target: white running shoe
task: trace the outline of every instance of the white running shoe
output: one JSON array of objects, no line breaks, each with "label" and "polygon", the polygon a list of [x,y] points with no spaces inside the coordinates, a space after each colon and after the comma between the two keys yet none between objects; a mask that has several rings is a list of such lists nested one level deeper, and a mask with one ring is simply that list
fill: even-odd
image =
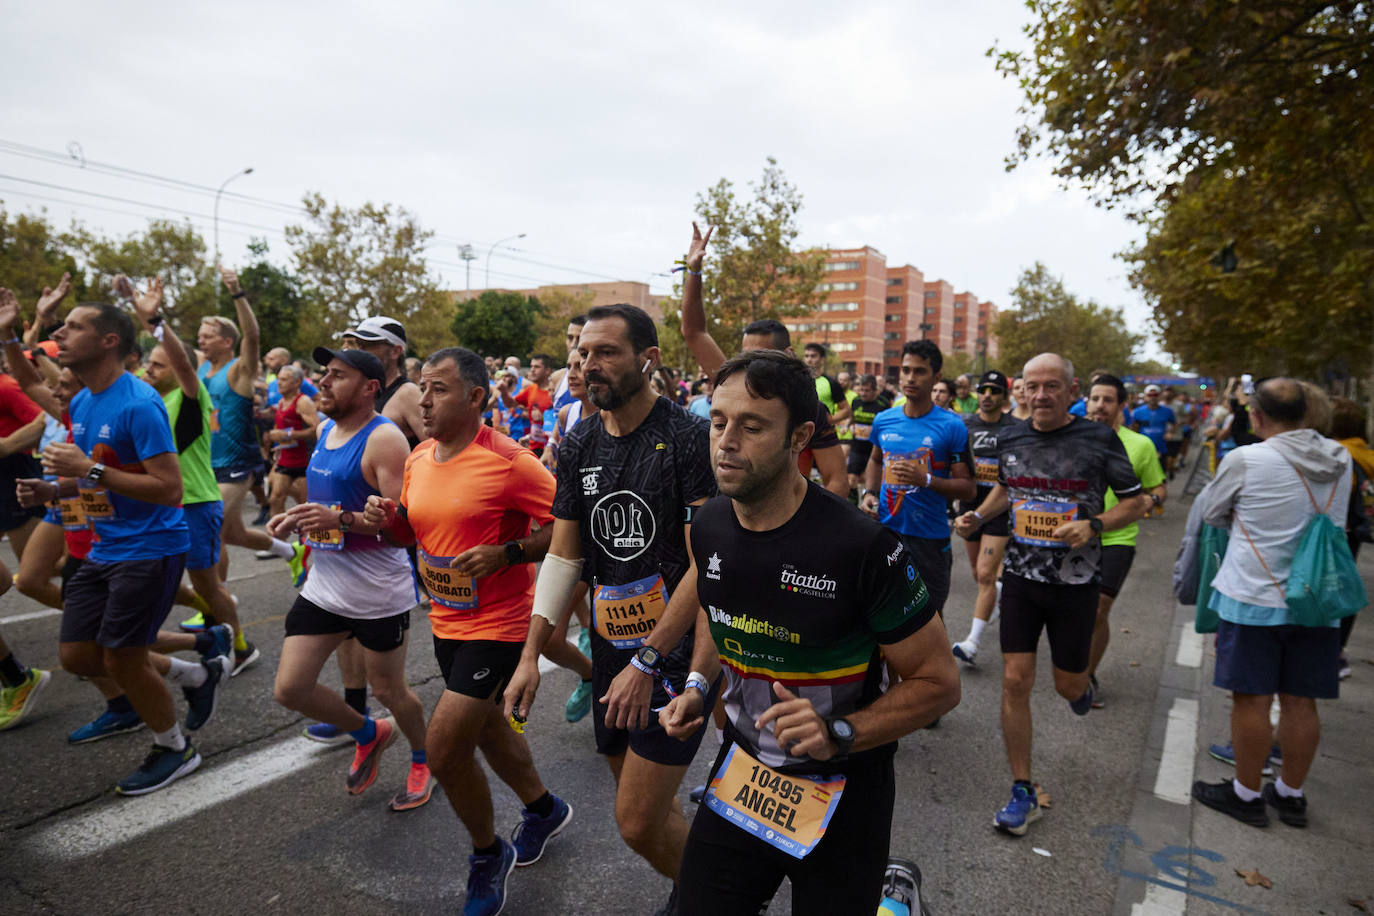
[{"label": "white running shoe", "polygon": [[974,665],[978,647],[974,641],[970,640],[953,643],[952,652],[954,656],[972,667]]}]

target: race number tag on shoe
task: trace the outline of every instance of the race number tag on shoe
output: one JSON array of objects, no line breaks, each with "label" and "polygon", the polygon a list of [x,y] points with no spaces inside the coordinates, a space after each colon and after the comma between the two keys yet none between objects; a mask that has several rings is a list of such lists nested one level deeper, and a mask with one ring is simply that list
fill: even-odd
[{"label": "race number tag on shoe", "polygon": [[975,458],[975,478],[978,483],[991,485],[997,483],[999,463],[996,457]]},{"label": "race number tag on shoe", "polygon": [[453,557],[436,557],[417,549],[417,563],[422,580],[434,603],[453,610],[474,611],[478,608],[477,590],[473,579],[449,567]]},{"label": "race number tag on shoe", "polygon": [[1018,542],[1033,546],[1060,548],[1068,546],[1063,539],[1054,537],[1054,531],[1067,522],[1075,520],[1077,516],[1077,505],[1073,503],[1023,499],[1014,501],[1012,509],[1012,524],[1013,536]]},{"label": "race number tag on shoe", "polygon": [[58,506],[63,528],[68,531],[78,531],[87,529],[88,525],[81,498],[78,496],[59,499]]},{"label": "race number tag on shoe", "polygon": [[[343,534],[338,527],[330,529],[318,529],[310,531],[306,534],[306,542],[313,550],[338,551],[343,551]],[[327,507],[335,511],[342,506],[338,503],[333,503]]]},{"label": "race number tag on shoe", "polygon": [[655,575],[623,585],[615,586],[597,584],[593,600],[593,629],[618,649],[638,648],[657,624],[667,604],[667,593],[661,576]]},{"label": "race number tag on shoe", "polygon": [[805,858],[822,838],[842,794],[846,777],[839,775],[827,777],[812,777],[780,774],[761,764],[736,744],[731,746],[720,769],[711,781],[704,799],[707,807],[736,826],[795,858]]},{"label": "race number tag on shoe", "polygon": [[81,486],[79,493],[81,508],[85,518],[98,521],[114,519],[116,515],[107,490],[103,487],[91,487]]}]

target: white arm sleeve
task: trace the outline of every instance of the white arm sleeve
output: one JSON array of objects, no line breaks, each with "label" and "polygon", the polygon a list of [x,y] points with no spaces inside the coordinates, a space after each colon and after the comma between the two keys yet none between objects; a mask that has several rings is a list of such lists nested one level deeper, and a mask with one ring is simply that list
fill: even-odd
[{"label": "white arm sleeve", "polygon": [[563,610],[567,607],[569,599],[579,580],[583,567],[582,560],[570,560],[550,553],[545,556],[537,578],[532,610],[532,615],[539,615],[555,627]]}]

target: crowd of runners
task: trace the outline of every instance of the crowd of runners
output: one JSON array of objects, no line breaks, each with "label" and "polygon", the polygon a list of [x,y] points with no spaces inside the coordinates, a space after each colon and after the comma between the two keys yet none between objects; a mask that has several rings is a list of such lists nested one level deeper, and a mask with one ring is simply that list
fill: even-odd
[{"label": "crowd of runners", "polygon": [[[1066,354],[1043,353],[1022,366],[946,380],[941,350],[928,339],[905,343],[895,379],[826,371],[826,347],[808,342],[799,358],[785,324],[755,321],[729,357],[707,332],[700,271],[708,241],[696,229],[684,263],[683,336],[703,375],[690,387],[662,368],[655,321],[632,305],[602,305],[569,322],[566,356],[500,359],[458,346],[409,357],[405,327],[384,315],[367,318],[298,361],[281,347],[263,354],[255,313],[232,270],[221,270],[237,319],[205,318],[192,347],[164,321],[161,282],[115,284],[123,305],[80,303],[58,318],[67,283],[45,292],[22,340],[19,302],[0,288],[0,337],[8,370],[0,379],[0,522],[20,562],[12,581],[23,594],[61,610],[60,663],[92,685],[93,719],[69,735],[78,744],[148,728],[152,747],[114,787],[123,796],[155,792],[201,766],[191,734],[210,724],[227,683],[263,657],[245,637],[227,581],[230,544],[280,565],[285,636],[275,676],[274,700],[310,719],[304,737],[354,746],[343,787],[359,795],[376,782],[381,755],[403,737],[411,768],[388,802],[398,812],[427,804],[436,780],[472,841],[464,913],[499,913],[513,869],[533,865],[574,818],[574,804],[542,775],[522,731],[540,697],[540,656],[578,675],[562,711],[570,723],[591,715],[591,739],[617,785],[613,815],[625,843],[663,876],[661,913],[760,913],[787,877],[797,913],[871,913],[881,900],[918,909],[919,869],[889,856],[898,739],[937,722],[960,702],[960,665],[976,666],[989,623],[999,622],[1008,794],[986,806],[993,829],[1020,837],[1042,813],[1032,767],[1031,695],[1042,633],[1048,641],[1053,688],[1077,717],[1109,703],[1112,684],[1098,682],[1113,603],[1124,588],[1144,519],[1161,510],[1196,428],[1235,441],[1240,386],[1218,407],[1151,385],[1133,395],[1109,368],[1082,377]],[[1,729],[34,714],[50,672],[25,667],[0,640]],[[429,714],[406,680],[406,649],[416,608],[426,615],[445,689]],[[959,552],[978,588],[960,640],[947,635],[944,615]],[[678,803],[682,780],[708,732],[715,759],[692,817]],[[514,833],[503,836],[479,753],[522,802]],[[335,655],[343,692],[319,682]],[[189,609],[178,627],[164,627],[174,603]],[[244,524],[249,493],[261,509],[254,525]]]}]

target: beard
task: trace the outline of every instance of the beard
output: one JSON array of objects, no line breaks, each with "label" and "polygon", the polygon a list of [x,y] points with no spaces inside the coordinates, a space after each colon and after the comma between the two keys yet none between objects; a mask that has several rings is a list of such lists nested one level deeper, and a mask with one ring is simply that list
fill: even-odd
[{"label": "beard", "polygon": [[[618,379],[613,380],[599,373],[587,374],[585,381],[589,397],[593,404],[603,410],[615,410],[627,403],[644,387],[645,381],[643,376],[638,373],[631,373]],[[592,384],[605,384],[605,388],[599,391],[593,388]]]}]

